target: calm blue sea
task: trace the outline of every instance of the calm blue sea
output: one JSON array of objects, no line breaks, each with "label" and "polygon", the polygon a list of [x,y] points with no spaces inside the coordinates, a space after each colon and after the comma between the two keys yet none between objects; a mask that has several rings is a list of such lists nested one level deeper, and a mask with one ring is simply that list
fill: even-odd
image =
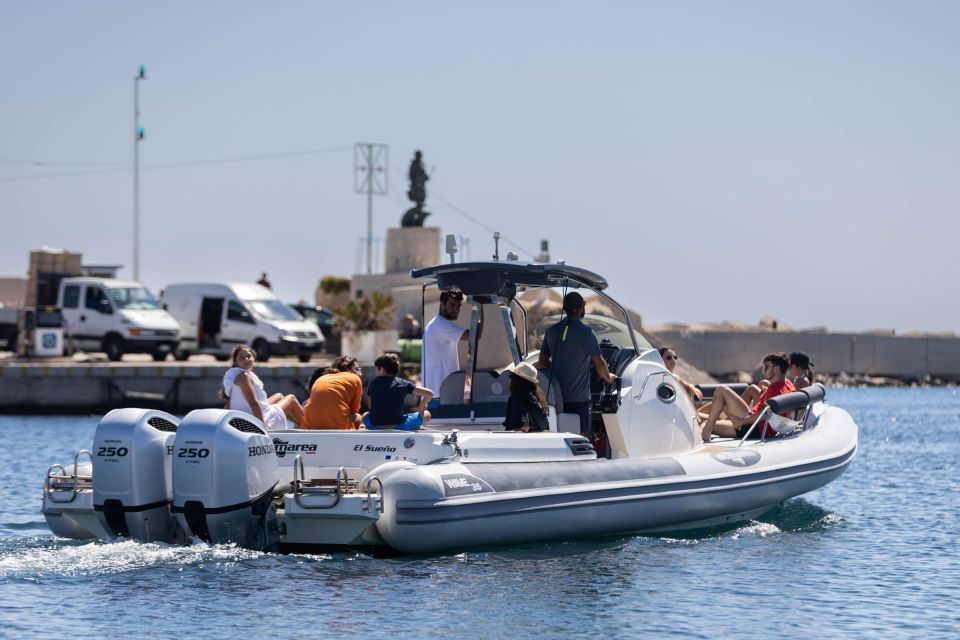
[{"label": "calm blue sea", "polygon": [[376,558],[357,553],[282,556],[200,544],[186,547],[131,543],[82,543],[52,538],[39,512],[43,475],[51,462],[70,462],[76,449],[89,448],[98,418],[0,416],[4,456],[0,476],[0,635],[7,637],[177,637],[199,635],[213,637],[517,638],[682,637],[724,638],[817,637],[960,637],[960,550],[960,477],[960,391],[953,389],[877,389],[828,391],[828,399],[851,413],[861,428],[861,451],[849,471],[830,486],[786,503],[760,521],[691,538],[635,537],[477,550],[425,557]]}]

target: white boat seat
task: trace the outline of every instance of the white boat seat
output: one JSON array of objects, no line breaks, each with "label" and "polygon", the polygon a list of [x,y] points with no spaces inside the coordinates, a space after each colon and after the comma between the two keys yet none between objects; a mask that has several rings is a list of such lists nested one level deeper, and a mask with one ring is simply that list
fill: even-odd
[{"label": "white boat seat", "polygon": [[463,393],[465,377],[465,371],[460,370],[452,373],[445,378],[441,384],[438,396],[440,403],[444,405],[455,404],[463,404]]},{"label": "white boat seat", "polygon": [[[472,389],[472,403],[506,403],[509,397],[509,381],[507,376],[498,374],[496,370],[489,369],[485,370],[477,370],[474,375]],[[463,404],[463,397],[465,377],[465,371],[459,371],[449,374],[441,384],[439,396],[440,403],[444,405],[457,404]]]}]

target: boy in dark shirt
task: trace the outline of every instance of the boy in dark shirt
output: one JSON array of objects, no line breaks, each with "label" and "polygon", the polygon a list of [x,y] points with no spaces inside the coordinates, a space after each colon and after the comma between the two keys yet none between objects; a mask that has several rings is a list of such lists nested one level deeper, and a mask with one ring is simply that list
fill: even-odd
[{"label": "boy in dark shirt", "polygon": [[[431,415],[426,409],[427,404],[433,397],[432,391],[408,381],[397,377],[400,369],[400,362],[397,354],[383,354],[374,361],[377,377],[370,382],[367,394],[369,410],[363,419],[363,424],[370,430],[385,429],[415,430],[427,424]],[[403,406],[406,396],[411,393],[420,397],[420,403],[417,412],[404,413]]]}]

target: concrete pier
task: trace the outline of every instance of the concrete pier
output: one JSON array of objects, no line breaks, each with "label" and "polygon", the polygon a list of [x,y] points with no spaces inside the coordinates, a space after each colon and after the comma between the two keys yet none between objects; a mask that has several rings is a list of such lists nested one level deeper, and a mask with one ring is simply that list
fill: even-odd
[{"label": "concrete pier", "polygon": [[[0,413],[103,413],[117,407],[136,406],[155,408],[182,414],[194,409],[222,407],[223,403],[218,394],[228,366],[224,363],[199,361],[182,363],[142,363],[0,362]],[[315,361],[307,364],[276,362],[258,364],[255,370],[269,394],[276,393],[293,394],[303,401],[307,396],[304,386],[315,369],[327,362]]]}]

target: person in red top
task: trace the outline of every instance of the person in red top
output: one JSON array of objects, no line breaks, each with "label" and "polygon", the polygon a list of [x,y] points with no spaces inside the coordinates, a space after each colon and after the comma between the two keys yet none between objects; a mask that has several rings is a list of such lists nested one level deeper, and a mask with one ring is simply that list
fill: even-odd
[{"label": "person in red top", "polygon": [[[709,415],[702,428],[702,435],[704,442],[709,441],[714,433],[720,436],[742,438],[753,424],[769,398],[795,391],[795,386],[784,376],[789,367],[789,360],[785,353],[775,352],[767,355],[763,360],[764,377],[770,380],[770,385],[765,389],[753,406],[748,406],[742,398],[728,387],[724,386],[718,388],[715,392]],[[760,438],[765,429],[767,438],[776,434],[765,422],[754,430],[752,437]],[[720,413],[725,413],[728,419],[718,420]]]}]

